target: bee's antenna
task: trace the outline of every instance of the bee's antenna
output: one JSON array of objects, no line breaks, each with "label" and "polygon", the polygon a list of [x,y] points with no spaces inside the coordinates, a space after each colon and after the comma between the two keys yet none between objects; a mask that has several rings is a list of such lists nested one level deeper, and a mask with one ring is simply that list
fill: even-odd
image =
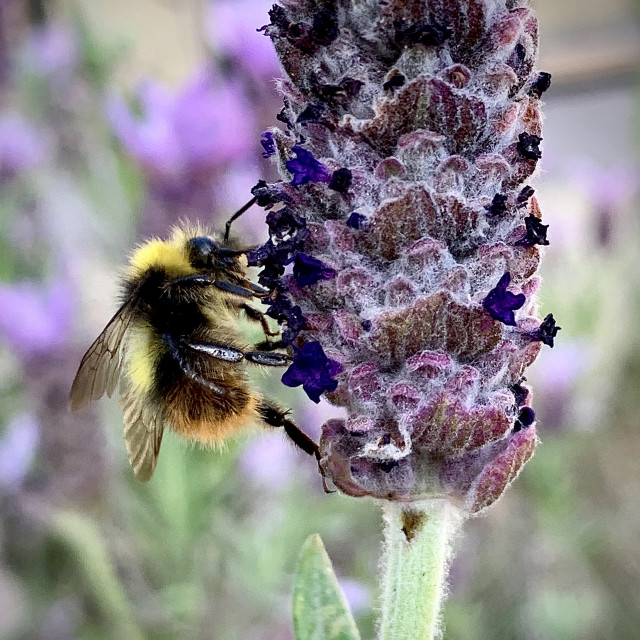
[{"label": "bee's antenna", "polygon": [[248,210],[252,206],[257,202],[257,198],[254,197],[237,211],[233,215],[226,223],[225,229],[224,242],[227,243],[229,239],[230,232],[232,223]]}]

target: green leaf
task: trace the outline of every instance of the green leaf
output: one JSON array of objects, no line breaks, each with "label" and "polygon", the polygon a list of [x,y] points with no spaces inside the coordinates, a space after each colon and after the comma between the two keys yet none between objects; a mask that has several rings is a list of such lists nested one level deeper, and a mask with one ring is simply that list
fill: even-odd
[{"label": "green leaf", "polygon": [[313,534],[307,538],[302,548],[294,584],[293,605],[294,630],[296,640],[360,640],[360,636],[351,612],[333,570],[330,560],[319,535]]},{"label": "green leaf", "polygon": [[142,640],[143,635],[136,623],[124,588],[119,579],[108,552],[108,548],[93,521],[83,514],[70,511],[59,511],[52,514],[50,521],[50,531],[73,555],[82,573],[86,587],[98,612],[102,614],[103,620],[108,623],[113,632],[113,637],[124,640]]}]

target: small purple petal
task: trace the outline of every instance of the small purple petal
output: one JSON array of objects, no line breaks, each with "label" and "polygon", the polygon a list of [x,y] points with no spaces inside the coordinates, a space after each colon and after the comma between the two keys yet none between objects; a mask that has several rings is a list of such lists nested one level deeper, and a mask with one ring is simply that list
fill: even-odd
[{"label": "small purple petal", "polygon": [[347,226],[351,228],[359,230],[363,228],[367,221],[367,217],[363,215],[356,212],[352,212],[346,222]]},{"label": "small purple petal", "polygon": [[528,93],[540,99],[541,95],[549,89],[551,85],[551,74],[547,72],[539,72],[534,82],[531,86]]},{"label": "small purple petal", "polygon": [[513,294],[507,290],[510,280],[510,275],[507,271],[501,278],[496,287],[489,292],[483,302],[483,306],[494,319],[511,326],[516,326],[514,311],[521,308],[526,300],[525,294]]},{"label": "small purple petal", "polygon": [[342,371],[342,365],[336,361],[328,358],[319,342],[315,341],[306,343],[302,348],[294,347],[294,355],[293,362],[281,378],[284,385],[291,387],[296,387],[302,385],[309,398],[315,403],[319,403],[321,395],[326,391],[334,391],[338,385],[338,381],[331,378]]},{"label": "small purple petal", "polygon": [[522,246],[528,248],[538,245],[549,245],[549,242],[546,236],[547,234],[548,225],[543,225],[540,220],[540,219],[533,215],[529,215],[525,219],[526,232],[525,236],[515,243],[518,246]]},{"label": "small purple petal", "polygon": [[519,208],[525,206],[528,201],[535,192],[533,188],[529,186],[525,186],[519,193],[516,199],[516,207]]},{"label": "small purple petal", "polygon": [[263,158],[268,158],[272,156],[276,153],[276,147],[274,138],[272,132],[266,131],[261,134],[261,139],[260,143],[264,150],[262,154]]},{"label": "small purple petal", "polygon": [[351,185],[352,181],[352,172],[346,168],[342,168],[333,172],[329,185],[329,188],[340,193],[346,193]]},{"label": "small purple petal", "polygon": [[338,18],[336,12],[329,10],[320,10],[314,17],[312,27],[310,34],[310,39],[316,44],[322,46],[327,46],[337,39],[339,33]]},{"label": "small purple petal", "polygon": [[487,210],[487,217],[492,218],[501,216],[505,214],[507,209],[507,196],[499,193],[494,195],[492,203],[484,208]]},{"label": "small purple petal", "polygon": [[517,146],[517,149],[524,158],[532,160],[537,160],[542,157],[542,153],[539,148],[542,138],[538,136],[524,132],[519,135]]},{"label": "small purple petal", "polygon": [[303,253],[298,253],[287,262],[289,263],[293,262],[293,275],[297,285],[301,287],[314,285],[320,281],[332,279],[336,276],[336,271],[319,260]]},{"label": "small purple petal", "polygon": [[298,145],[292,147],[292,151],[296,154],[296,157],[287,161],[285,165],[287,169],[293,176],[291,183],[294,186],[304,185],[310,182],[329,182],[331,178],[329,171],[324,165],[315,159],[311,153]]},{"label": "small purple petal", "polygon": [[306,328],[308,322],[302,313],[300,306],[296,305],[284,314],[283,315],[282,321],[286,326],[282,333],[282,340],[284,344],[291,344],[302,330]]},{"label": "small purple petal", "polygon": [[554,339],[561,327],[557,326],[553,314],[548,314],[538,328],[538,329],[531,334],[532,338],[541,342],[549,347],[553,348],[554,344]]},{"label": "small purple petal", "polygon": [[520,412],[518,416],[518,420],[524,427],[528,427],[532,425],[535,420],[535,414],[534,410],[529,407],[523,407]]}]

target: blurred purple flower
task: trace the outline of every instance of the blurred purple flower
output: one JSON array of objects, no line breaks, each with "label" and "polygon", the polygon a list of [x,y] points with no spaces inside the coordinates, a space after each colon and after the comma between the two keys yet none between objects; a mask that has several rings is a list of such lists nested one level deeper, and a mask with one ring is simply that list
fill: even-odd
[{"label": "blurred purple flower", "polygon": [[203,70],[176,95],[150,79],[143,84],[138,93],[141,115],[135,115],[122,99],[112,99],[108,107],[111,124],[115,133],[131,156],[139,162],[152,179],[179,180],[190,174],[207,174],[243,155],[254,151],[253,128],[253,117],[239,88],[222,80],[212,70]]},{"label": "blurred purple flower", "polygon": [[73,296],[70,288],[65,282],[54,282],[48,288],[28,281],[16,284],[0,286],[0,338],[7,342],[20,356],[26,359],[33,355],[48,353],[61,349],[69,340],[73,311]]},{"label": "blurred purple flower", "polygon": [[37,72],[46,77],[65,74],[74,70],[78,57],[77,44],[72,33],[60,25],[53,24],[36,28],[32,31],[30,39],[30,52],[33,64]]},{"label": "blurred purple flower", "polygon": [[638,190],[638,169],[628,164],[619,164],[606,168],[597,164],[589,159],[585,158],[576,160],[571,163],[571,176],[577,186],[588,194],[593,203],[594,207],[612,210],[627,202]]},{"label": "blurred purple flower", "polygon": [[600,245],[604,246],[608,244],[616,226],[625,226],[625,221],[620,219],[620,209],[638,193],[638,182],[639,174],[638,167],[630,163],[624,164],[619,164],[606,168],[597,164],[589,159],[578,159],[571,164],[571,177],[578,188],[585,193],[590,203],[595,218],[592,227],[596,233],[596,237]]},{"label": "blurred purple flower", "polygon": [[34,457],[40,438],[40,427],[36,418],[27,412],[13,417],[5,429],[0,441],[0,485],[9,489],[17,489],[22,483],[28,471]]},{"label": "blurred purple flower", "polygon": [[320,402],[316,405],[305,404],[303,417],[300,423],[306,433],[316,440],[320,437],[322,425],[330,419],[345,419],[347,415],[343,407],[339,407],[331,404],[322,396]]},{"label": "blurred purple flower", "polygon": [[0,116],[0,178],[11,178],[23,171],[35,167],[45,159],[47,147],[45,140],[35,127],[18,114],[9,112]]},{"label": "blurred purple flower", "polygon": [[571,426],[576,428],[580,426],[579,421],[568,419],[575,410],[575,400],[573,391],[581,378],[591,370],[593,357],[587,345],[578,341],[564,340],[553,350],[544,350],[533,371],[534,385],[540,398],[544,399],[539,408],[538,414],[542,425],[549,430],[553,430]]},{"label": "blurred purple flower", "polygon": [[348,603],[351,611],[356,615],[369,609],[371,601],[371,595],[369,589],[363,584],[357,580],[346,578],[340,578],[339,582]]},{"label": "blurred purple flower", "polygon": [[289,484],[295,471],[295,458],[289,442],[279,433],[266,433],[252,440],[246,447],[239,460],[239,466],[242,473],[253,482],[267,487],[284,488]]},{"label": "blurred purple flower", "polygon": [[281,74],[280,65],[270,40],[264,34],[257,32],[257,28],[269,22],[268,12],[273,4],[272,0],[242,0],[238,1],[218,0],[209,4],[206,19],[207,31],[212,48],[226,58],[238,61],[244,69],[264,79],[271,79]]}]

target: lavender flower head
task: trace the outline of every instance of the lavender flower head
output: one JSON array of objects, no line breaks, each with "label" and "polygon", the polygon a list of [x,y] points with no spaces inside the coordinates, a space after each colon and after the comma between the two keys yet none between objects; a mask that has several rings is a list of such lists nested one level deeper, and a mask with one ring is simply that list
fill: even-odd
[{"label": "lavender flower head", "polygon": [[149,80],[140,87],[138,98],[142,114],[134,114],[121,99],[112,99],[109,105],[109,115],[114,132],[134,159],[139,162],[151,179],[177,182],[186,180],[193,174],[209,176],[221,165],[249,152],[254,146],[247,133],[247,124],[252,122],[251,115],[244,102],[240,88],[227,83],[209,68],[198,73],[178,94],[172,94],[161,85]]},{"label": "lavender flower head", "polygon": [[270,240],[251,257],[263,267],[260,282],[271,290],[269,313],[280,321],[296,355],[282,382],[303,387],[314,402],[323,391],[329,401],[346,409],[348,418],[325,422],[321,442],[323,472],[345,493],[402,502],[445,496],[472,515],[494,503],[532,455],[536,443],[535,420],[523,374],[545,343],[551,345],[558,328],[552,318],[541,323],[534,300],[541,245],[548,244],[547,231],[529,181],[541,156],[540,96],[550,83],[536,71],[537,21],[526,0],[337,1],[288,0],[272,7],[264,33],[271,38],[288,77],[279,83],[285,106],[279,117],[288,129],[271,131],[282,183],[256,185],[253,193],[269,212]]}]

